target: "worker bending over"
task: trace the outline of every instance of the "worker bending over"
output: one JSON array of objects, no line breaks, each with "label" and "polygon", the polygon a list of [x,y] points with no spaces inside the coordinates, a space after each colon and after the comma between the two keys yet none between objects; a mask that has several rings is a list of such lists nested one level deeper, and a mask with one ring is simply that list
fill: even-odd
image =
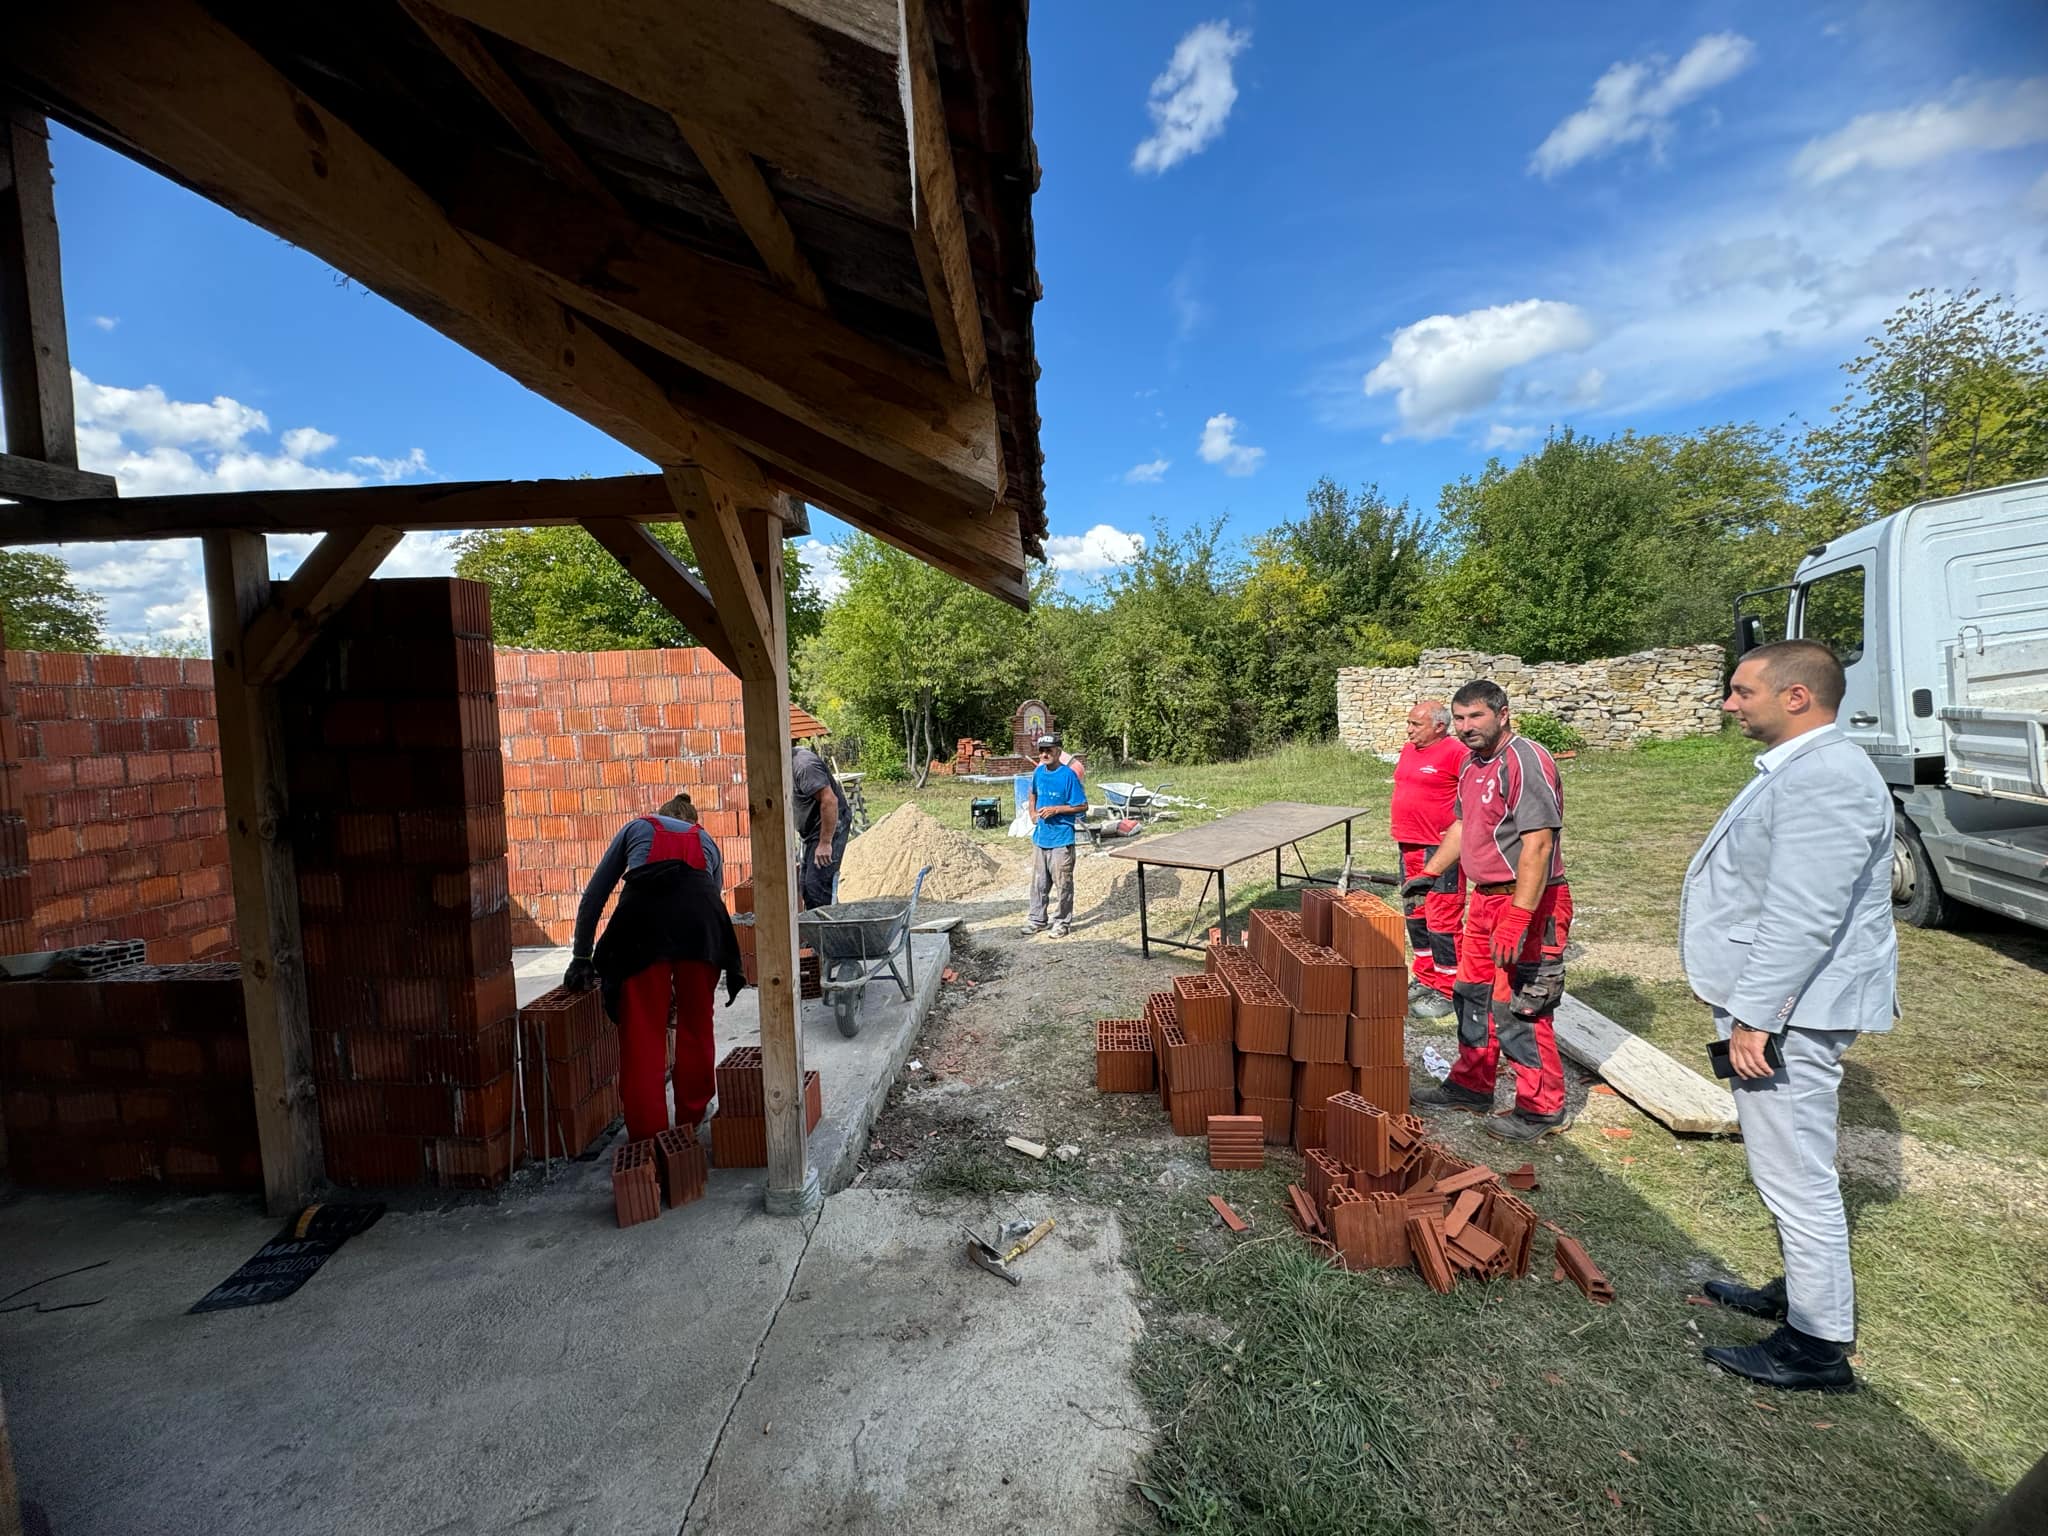
[{"label": "worker bending over", "polygon": [[831,904],[835,899],[839,874],[849,830],[845,795],[829,767],[815,751],[800,743],[794,747],[792,763],[793,796],[801,849],[799,870],[800,906],[807,910]]},{"label": "worker bending over", "polygon": [[[1404,899],[1423,892],[1456,864],[1469,889],[1453,993],[1461,1049],[1446,1082],[1418,1093],[1416,1102],[1426,1107],[1465,1109],[1489,1115],[1485,1128],[1496,1137],[1527,1142],[1566,1127],[1566,1088],[1552,1022],[1564,985],[1563,957],[1573,908],[1562,859],[1562,791],[1556,764],[1542,745],[1513,733],[1507,694],[1489,679],[1462,686],[1452,698],[1453,727],[1471,755],[1459,778],[1454,818],[1437,850],[1401,888]],[[1504,1049],[1513,1066],[1517,1098],[1512,1114],[1491,1117],[1499,1056]]]},{"label": "worker bending over", "polygon": [[[605,1010],[619,1029],[621,1089],[629,1140],[650,1139],[671,1125],[664,1071],[671,1017],[677,1030],[673,1080],[676,1124],[694,1129],[702,1120],[714,1092],[713,997],[722,973],[730,1003],[744,984],[738,945],[722,896],[722,860],[716,845],[695,823],[695,810],[686,794],[677,794],[652,815],[629,820],[614,837],[586,887],[577,914],[571,963],[563,985],[577,992],[602,984]],[[619,902],[593,950],[592,937],[606,903],[623,878]]]},{"label": "worker bending over", "polygon": [[[1391,801],[1391,833],[1399,851],[1403,880],[1419,875],[1453,821],[1459,775],[1469,755],[1463,743],[1450,734],[1451,710],[1441,699],[1421,699],[1408,711],[1406,727],[1408,742],[1397,756]],[[1441,1018],[1451,1014],[1464,889],[1462,874],[1456,865],[1442,873],[1418,900],[1404,901],[1408,933],[1414,957],[1409,995],[1410,1012],[1420,1018]]]}]

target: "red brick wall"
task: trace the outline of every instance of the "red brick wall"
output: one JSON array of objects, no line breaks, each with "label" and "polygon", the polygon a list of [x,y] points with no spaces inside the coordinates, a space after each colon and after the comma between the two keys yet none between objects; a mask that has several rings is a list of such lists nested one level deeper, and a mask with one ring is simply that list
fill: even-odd
[{"label": "red brick wall", "polygon": [[[16,780],[26,828],[34,918],[31,948],[60,948],[112,938],[143,938],[152,963],[173,963],[234,953],[233,917],[210,661],[44,652],[11,652],[6,658],[20,740],[21,764]],[[5,863],[4,832],[0,832],[0,865]]]},{"label": "red brick wall", "polygon": [[500,727],[504,745],[507,824],[515,945],[570,943],[578,898],[604,849],[625,819],[651,812],[674,792],[689,792],[724,857],[727,888],[751,877],[739,679],[703,648],[586,653],[501,650],[496,652]]},{"label": "red brick wall", "polygon": [[34,904],[28,862],[26,822],[21,807],[21,732],[13,714],[12,694],[5,662],[4,635],[0,635],[0,953],[17,953],[34,949]]},{"label": "red brick wall", "polygon": [[234,963],[163,966],[137,965],[98,980],[6,982],[6,1007],[0,1011],[0,1113],[4,1113],[10,1177],[20,1184],[80,1186],[155,1181],[187,1188],[261,1188],[261,1168],[240,971]]}]

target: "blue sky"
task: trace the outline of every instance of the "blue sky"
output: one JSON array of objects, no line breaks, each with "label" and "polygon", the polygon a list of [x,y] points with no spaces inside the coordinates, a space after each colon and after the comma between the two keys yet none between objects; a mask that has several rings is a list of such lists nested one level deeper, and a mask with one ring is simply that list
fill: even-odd
[{"label": "blue sky", "polygon": [[[1913,287],[1977,285],[2048,305],[2048,26],[2037,3],[1634,6],[1088,5],[1040,1],[1032,15],[1035,128],[1045,177],[1035,207],[1044,299],[1036,314],[1052,548],[1071,585],[1092,580],[1158,517],[1176,529],[1223,516],[1240,536],[1292,515],[1322,473],[1433,509],[1440,485],[1565,423],[1599,433],[1820,415],[1841,393],[1838,366]],[[643,462],[302,253],[99,148],[60,132],[54,150],[84,459],[143,491],[629,472]],[[123,633],[196,634],[204,624],[192,546],[173,543],[65,550]],[[446,543],[415,535],[386,570],[445,570]],[[305,543],[275,540],[282,568]]]}]

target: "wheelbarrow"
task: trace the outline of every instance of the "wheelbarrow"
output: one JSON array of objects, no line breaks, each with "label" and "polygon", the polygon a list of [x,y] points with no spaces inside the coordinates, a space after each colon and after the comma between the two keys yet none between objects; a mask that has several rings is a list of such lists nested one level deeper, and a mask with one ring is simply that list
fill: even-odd
[{"label": "wheelbarrow", "polygon": [[905,1000],[912,999],[916,988],[911,940],[922,885],[931,868],[920,869],[906,904],[898,897],[836,903],[803,911],[797,915],[800,941],[819,957],[821,986],[841,1035],[850,1039],[857,1035],[861,1026],[861,1010],[867,985],[886,974],[896,982]]},{"label": "wheelbarrow", "polygon": [[1122,817],[1141,820],[1158,815],[1162,808],[1157,800],[1170,786],[1170,781],[1148,788],[1143,783],[1116,781],[1096,785],[1110,810]]}]

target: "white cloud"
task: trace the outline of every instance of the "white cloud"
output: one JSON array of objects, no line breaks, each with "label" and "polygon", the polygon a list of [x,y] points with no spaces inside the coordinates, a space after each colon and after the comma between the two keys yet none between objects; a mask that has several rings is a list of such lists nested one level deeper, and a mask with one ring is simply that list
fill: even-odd
[{"label": "white cloud", "polygon": [[[222,395],[206,403],[173,400],[155,384],[136,389],[100,384],[73,370],[81,466],[115,476],[122,496],[356,486],[371,478],[389,481],[431,473],[423,450],[415,448],[402,458],[353,457],[349,462],[371,469],[371,475],[314,462],[338,446],[337,436],[308,425],[279,433],[273,452],[258,441],[272,432],[266,413]],[[204,638],[207,628],[202,564],[197,540],[171,540],[136,543],[71,545],[55,549],[84,584],[107,598],[107,630],[119,640]],[[448,574],[454,568],[451,537],[409,533],[380,569],[388,575]],[[274,574],[287,574],[317,540],[309,536],[274,536],[270,542]]]},{"label": "white cloud", "polygon": [[812,583],[828,602],[846,591],[847,583],[839,568],[839,551],[837,546],[812,536],[798,547],[799,558],[808,573]]},{"label": "white cloud", "polygon": [[2010,149],[2048,140],[2048,76],[2016,81],[1956,81],[1945,99],[1923,102],[1912,107],[1859,115],[1839,130],[1807,143],[1793,160],[1794,173],[1810,183],[1824,183],[1861,169],[1892,170],[1923,165],[1963,152]]},{"label": "white cloud", "polygon": [[1559,123],[1532,154],[1529,170],[1547,180],[1586,160],[1602,157],[1619,147],[1647,140],[1660,157],[1673,131],[1672,119],[1681,108],[1742,72],[1755,58],[1755,43],[1735,32],[1704,35],[1675,63],[1666,68],[1662,56],[1612,64],[1594,85],[1588,104]]},{"label": "white cloud", "polygon": [[1514,426],[1496,422],[1490,425],[1481,442],[1481,448],[1489,453],[1504,450],[1515,450],[1528,447],[1542,435],[1540,429],[1530,425]]},{"label": "white cloud", "polygon": [[1154,484],[1160,482],[1170,466],[1170,461],[1164,458],[1158,458],[1151,461],[1134,465],[1123,474],[1122,478],[1125,484]]},{"label": "white cloud", "polygon": [[1134,171],[1161,173],[1210,144],[1222,133],[1238,94],[1233,77],[1232,61],[1251,43],[1250,33],[1233,29],[1226,21],[1202,22],[1180,39],[1165,71],[1151,83],[1147,108],[1154,125],[1152,134],[1138,145],[1131,160]]},{"label": "white cloud", "polygon": [[1098,575],[1131,562],[1142,552],[1145,542],[1143,535],[1119,530],[1108,524],[1097,524],[1083,534],[1052,536],[1045,540],[1046,563],[1061,575]]},{"label": "white cloud", "polygon": [[105,332],[112,332],[120,322],[119,317],[102,315],[96,315],[92,317],[93,325]]},{"label": "white cloud", "polygon": [[2025,203],[2028,210],[2035,214],[2048,217],[2048,172],[2044,172],[2032,185],[2025,196]]},{"label": "white cloud", "polygon": [[1446,435],[1460,419],[1490,405],[1500,396],[1506,375],[1511,370],[1553,354],[1581,351],[1594,341],[1594,327],[1585,313],[1572,304],[1551,300],[1529,299],[1454,315],[1434,315],[1393,332],[1388,355],[1365,376],[1364,391],[1368,396],[1393,391],[1403,435],[1427,439]]},{"label": "white cloud", "polygon": [[1206,420],[1198,448],[1199,455],[1204,462],[1222,467],[1227,475],[1248,476],[1258,469],[1266,456],[1265,448],[1241,444],[1235,439],[1240,425],[1235,418],[1225,413],[1217,413]]}]

